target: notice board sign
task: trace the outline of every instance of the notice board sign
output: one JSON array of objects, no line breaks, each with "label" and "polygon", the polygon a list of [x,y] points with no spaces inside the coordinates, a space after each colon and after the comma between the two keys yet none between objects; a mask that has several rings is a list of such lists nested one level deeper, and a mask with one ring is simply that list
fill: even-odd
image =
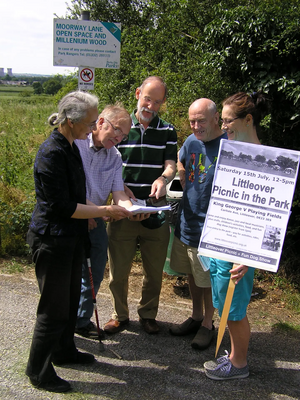
[{"label": "notice board sign", "polygon": [[94,70],[96,70],[92,67],[79,67],[78,78],[78,89],[87,91],[88,90],[94,90],[94,80],[95,74]]},{"label": "notice board sign", "polygon": [[204,256],[211,257],[270,271],[276,272],[278,268],[293,198],[298,173],[300,152],[260,145],[231,141],[222,139],[221,141],[212,190],[211,198],[198,249],[198,253]]},{"label": "notice board sign", "polygon": [[121,23],[102,22],[82,20],[60,19],[54,19],[53,32],[53,66],[88,67],[118,69],[120,68],[120,54],[121,32]]}]

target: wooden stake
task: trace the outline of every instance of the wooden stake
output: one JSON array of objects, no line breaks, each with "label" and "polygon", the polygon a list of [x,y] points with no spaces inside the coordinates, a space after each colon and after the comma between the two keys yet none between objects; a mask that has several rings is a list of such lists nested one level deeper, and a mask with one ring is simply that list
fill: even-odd
[{"label": "wooden stake", "polygon": [[230,279],[228,287],[225,301],[223,309],[219,327],[218,332],[216,349],[215,353],[215,357],[217,357],[217,354],[224,335],[225,330],[227,323],[229,313],[235,288],[235,279]]}]

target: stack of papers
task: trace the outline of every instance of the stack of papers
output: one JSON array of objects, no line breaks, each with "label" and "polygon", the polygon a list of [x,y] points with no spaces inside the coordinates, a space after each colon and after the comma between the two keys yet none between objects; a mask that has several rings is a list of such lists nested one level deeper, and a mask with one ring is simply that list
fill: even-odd
[{"label": "stack of papers", "polygon": [[171,206],[170,205],[158,207],[146,206],[136,205],[134,205],[127,210],[131,212],[135,215],[135,214],[144,213],[153,213],[162,211],[166,211],[171,210]]}]

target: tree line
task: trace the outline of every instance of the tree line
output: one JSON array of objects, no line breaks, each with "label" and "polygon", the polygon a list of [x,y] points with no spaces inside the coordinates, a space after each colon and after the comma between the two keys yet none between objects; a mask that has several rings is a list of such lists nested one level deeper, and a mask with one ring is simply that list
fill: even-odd
[{"label": "tree line", "polygon": [[[121,23],[122,34],[121,49],[121,65],[119,70],[96,69],[95,78],[95,93],[99,96],[101,106],[120,100],[129,110],[135,107],[135,89],[148,75],[159,75],[166,81],[169,91],[166,107],[162,110],[164,118],[174,124],[178,130],[180,146],[190,132],[186,116],[189,105],[197,98],[206,97],[214,100],[221,112],[221,100],[236,92],[243,91],[250,93],[260,90],[267,94],[270,105],[270,113],[263,121],[259,136],[262,144],[284,148],[300,150],[300,69],[300,1],[267,0],[263,1],[249,0],[155,0],[72,0],[67,13],[69,18],[79,19],[82,10],[89,10],[91,20]],[[300,223],[300,189],[297,185],[282,259],[287,274],[297,274],[300,248],[299,237]]]},{"label": "tree line", "polygon": [[[119,70],[95,69],[95,92],[100,100],[100,109],[107,104],[119,101],[130,111],[136,106],[135,90],[148,75],[160,75],[168,85],[168,95],[166,104],[162,108],[162,117],[176,126],[179,148],[190,132],[187,116],[188,107],[197,98],[206,97],[215,101],[220,112],[222,101],[228,96],[239,91],[254,92],[261,90],[267,94],[270,105],[270,113],[264,118],[259,136],[262,144],[276,147],[300,150],[300,11],[300,0],[267,0],[263,1],[251,0],[98,0],[72,0],[67,10],[66,18],[80,19],[82,10],[90,10],[90,20],[121,23],[121,65]],[[290,276],[298,274],[298,261],[300,253],[299,233],[300,227],[300,189],[298,184],[296,188],[282,259],[285,273]],[[62,81],[55,76],[56,81],[48,84],[56,93],[59,83],[63,86],[55,96],[56,102],[67,92],[77,88],[78,82],[74,76],[69,76],[67,80]],[[40,82],[42,89],[46,82]]]}]

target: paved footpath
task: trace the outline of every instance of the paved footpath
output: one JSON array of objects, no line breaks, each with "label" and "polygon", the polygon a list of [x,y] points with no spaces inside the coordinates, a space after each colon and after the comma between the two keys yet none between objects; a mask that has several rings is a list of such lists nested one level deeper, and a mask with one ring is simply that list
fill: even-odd
[{"label": "paved footpath", "polygon": [[[214,358],[215,345],[203,352],[192,349],[190,343],[193,337],[173,337],[167,332],[171,323],[179,323],[189,316],[190,303],[179,298],[173,305],[160,304],[158,319],[162,330],[158,335],[150,336],[141,329],[136,313],[137,299],[130,299],[131,322],[127,330],[109,337],[103,342],[106,350],[99,352],[99,342],[77,337],[76,342],[79,349],[94,353],[97,361],[93,365],[62,368],[56,368],[58,374],[72,383],[73,391],[65,394],[53,394],[37,390],[30,385],[24,372],[29,350],[39,295],[35,280],[20,277],[0,275],[0,400],[73,399],[88,400],[92,399],[133,400],[212,400],[219,399],[230,400],[253,399],[275,400],[300,399],[300,339],[296,334],[288,335],[266,328],[260,331],[256,326],[252,333],[249,354],[250,377],[246,379],[227,381],[213,381],[205,377],[203,362]],[[109,294],[104,292],[97,300],[102,324],[109,319],[112,310]],[[219,355],[224,353],[224,349],[229,348],[229,337],[226,331]]]}]

